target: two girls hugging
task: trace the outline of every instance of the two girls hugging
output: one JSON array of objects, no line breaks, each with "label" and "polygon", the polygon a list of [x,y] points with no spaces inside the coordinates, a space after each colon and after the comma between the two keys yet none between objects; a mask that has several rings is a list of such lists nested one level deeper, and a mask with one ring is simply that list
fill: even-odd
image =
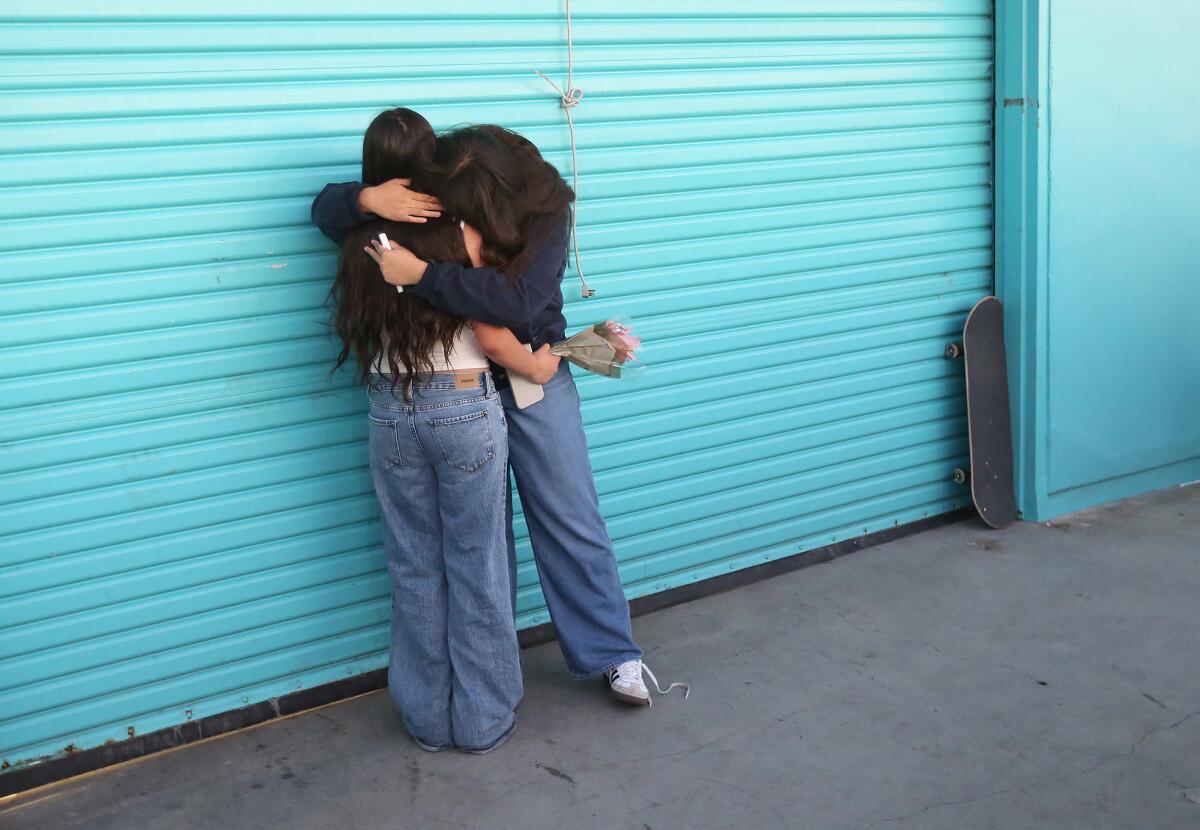
[{"label": "two girls hugging", "polygon": [[[530,141],[492,124],[462,128],[437,136],[423,116],[405,108],[379,113],[364,135],[362,181],[327,185],[312,205],[313,222],[343,248],[330,301],[343,347],[337,365],[354,358],[358,380],[368,387],[370,471],[380,506],[393,597],[388,690],[416,744],[428,751],[490,752],[512,736],[523,688],[515,623],[516,581],[509,466],[516,480],[544,595],[568,669],[576,677],[604,676],[616,700],[635,705],[650,704],[641,651],[634,639],[613,549],[599,509],[573,377],[548,347],[565,336],[562,293],[573,191]],[[544,386],[544,399],[524,409],[516,407],[507,375],[514,372]]]}]

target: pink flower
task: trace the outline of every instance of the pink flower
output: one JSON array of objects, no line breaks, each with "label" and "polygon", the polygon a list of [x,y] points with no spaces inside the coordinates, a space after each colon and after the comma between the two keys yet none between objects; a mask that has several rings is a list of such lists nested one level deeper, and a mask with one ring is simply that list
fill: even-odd
[{"label": "pink flower", "polygon": [[[641,347],[642,339],[632,333],[631,329],[627,326],[616,321],[610,320],[605,323],[608,329],[625,348],[631,352]],[[629,358],[636,359],[634,355],[630,354]]]}]

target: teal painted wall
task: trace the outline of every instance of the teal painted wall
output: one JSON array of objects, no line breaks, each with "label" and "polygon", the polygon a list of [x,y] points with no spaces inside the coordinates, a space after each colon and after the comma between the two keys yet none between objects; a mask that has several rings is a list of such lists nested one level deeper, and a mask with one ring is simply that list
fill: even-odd
[{"label": "teal painted wall", "polygon": [[[336,254],[308,222],[309,200],[325,181],[355,179],[362,131],[378,109],[406,103],[440,126],[494,120],[523,131],[568,171],[567,129],[555,96],[532,71],[566,74],[561,2],[439,2],[415,11],[390,1],[114,2],[0,3],[0,309],[0,757],[14,765],[203,717],[383,666],[389,599],[366,460],[364,395],[334,376],[322,305]],[[571,324],[628,314],[646,338],[647,374],[629,383],[580,378],[596,480],[631,598],[947,511],[967,502],[949,475],[965,458],[961,367],[941,357],[972,304],[992,289],[991,113],[993,24],[988,0],[738,0],[686,3],[578,0],[576,25],[582,245],[596,300],[568,303]],[[519,623],[547,620],[520,521]]]},{"label": "teal painted wall", "polygon": [[1050,11],[1050,85],[1048,307],[1048,498],[1052,512],[1200,477],[1200,123],[1196,83],[1200,76],[1200,6],[1184,1],[1124,6],[1119,14],[1096,14],[1095,6],[1082,0],[1053,0]]},{"label": "teal painted wall", "polygon": [[1200,479],[1200,266],[1197,258],[1196,195],[1200,190],[1200,119],[1193,101],[1200,63],[1193,46],[1200,34],[1200,10],[1185,2],[1122,7],[1119,13],[1097,14],[1094,4],[1069,0],[1003,3],[999,10],[998,209],[998,292],[1008,303],[1018,453],[1020,504],[1027,518],[1045,519],[1135,493]]}]

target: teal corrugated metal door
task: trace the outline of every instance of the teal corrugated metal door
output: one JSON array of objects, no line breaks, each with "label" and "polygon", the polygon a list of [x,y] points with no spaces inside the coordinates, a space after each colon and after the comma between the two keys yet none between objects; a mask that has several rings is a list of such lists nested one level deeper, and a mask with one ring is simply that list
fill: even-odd
[{"label": "teal corrugated metal door", "polygon": [[[336,255],[308,223],[308,202],[324,181],[356,178],[361,131],[377,110],[403,102],[439,125],[496,120],[526,133],[567,171],[568,137],[556,98],[532,69],[565,75],[564,20],[559,2],[441,2],[413,12],[391,2],[115,2],[0,5],[0,249],[0,393],[0,614],[0,751],[8,764],[161,728],[384,665],[389,599],[365,454],[365,396],[328,372],[332,354],[322,307]],[[991,16],[986,0],[733,0],[684,2],[576,2],[576,78],[587,94],[577,113],[582,181],[581,240],[597,299],[568,305],[573,325],[616,314],[631,316],[648,340],[646,375],[623,383],[581,378],[597,481],[630,596],[641,595],[947,510],[965,502],[948,477],[965,453],[958,367],[940,356],[972,303],[991,288]],[[546,620],[526,542],[521,542],[521,624]]]}]

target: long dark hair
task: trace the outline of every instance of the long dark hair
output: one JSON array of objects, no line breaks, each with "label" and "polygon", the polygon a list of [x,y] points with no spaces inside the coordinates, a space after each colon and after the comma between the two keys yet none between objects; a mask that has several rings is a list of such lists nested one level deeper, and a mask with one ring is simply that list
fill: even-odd
[{"label": "long dark hair", "polygon": [[442,177],[436,192],[446,211],[477,228],[484,240],[481,256],[484,262],[514,275],[520,272],[554,227],[554,222],[562,221],[574,198],[574,193],[555,168],[546,161],[533,143],[519,134],[495,125],[477,125],[454,130],[438,137],[434,159]]},{"label": "long dark hair", "polygon": [[437,138],[427,120],[417,112],[404,107],[382,111],[373,120],[364,133],[362,163],[362,182],[369,186],[379,185],[393,178],[410,178],[427,185],[437,180],[434,159]]},{"label": "long dark hair", "polygon": [[[363,249],[381,233],[425,260],[471,264],[458,223],[444,215],[420,225],[376,219],[352,229],[343,242],[337,274],[329,296],[333,326],[343,343],[334,371],[353,356],[357,365],[356,380],[369,384],[376,359],[390,374],[393,394],[399,378],[403,375],[404,395],[408,397],[414,375],[432,374],[434,350],[439,348],[447,363],[456,337],[466,320],[433,308],[429,303],[408,293],[400,293],[383,279],[376,264]],[[435,136],[427,120],[412,110],[398,108],[379,113],[364,134],[362,180],[366,185],[377,185],[394,178],[411,178],[415,189],[431,192],[436,191]]]},{"label": "long dark hair", "polygon": [[391,374],[391,389],[395,389],[398,377],[404,377],[404,393],[407,398],[414,375],[427,375],[434,371],[432,356],[439,350],[448,364],[457,333],[465,323],[463,319],[437,310],[423,300],[406,293],[398,294],[394,286],[383,280],[376,262],[362,250],[382,232],[395,244],[403,245],[423,260],[471,264],[458,222],[444,216],[421,225],[377,219],[354,228],[346,237],[330,297],[334,310],[334,326],[343,344],[335,368],[341,366],[353,355],[357,365],[356,380],[369,384],[375,359]]}]

